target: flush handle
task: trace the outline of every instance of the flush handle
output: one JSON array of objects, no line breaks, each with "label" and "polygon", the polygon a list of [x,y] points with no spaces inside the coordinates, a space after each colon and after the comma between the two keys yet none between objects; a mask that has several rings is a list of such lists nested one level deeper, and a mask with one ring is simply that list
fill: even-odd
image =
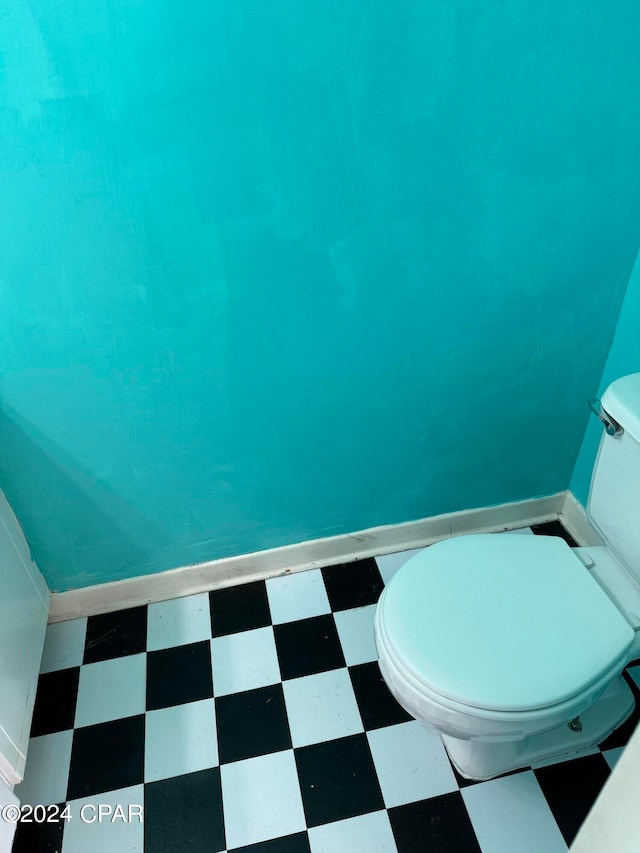
[{"label": "flush handle", "polygon": [[607,434],[613,436],[623,434],[623,429],[602,407],[600,400],[595,398],[588,400],[588,405],[590,409],[598,418],[604,426]]}]

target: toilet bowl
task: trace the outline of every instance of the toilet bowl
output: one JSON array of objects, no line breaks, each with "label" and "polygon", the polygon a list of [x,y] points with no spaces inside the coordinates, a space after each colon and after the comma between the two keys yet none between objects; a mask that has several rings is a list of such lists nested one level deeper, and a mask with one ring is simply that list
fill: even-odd
[{"label": "toilet bowl", "polygon": [[[617,494],[640,489],[640,417],[633,421],[640,408],[640,373],[615,382],[603,397],[602,406],[614,427],[603,436],[588,505],[592,522],[606,544],[593,549],[571,549],[561,538],[546,536],[464,535],[436,543],[415,555],[398,571],[379,599],[374,624],[380,670],[392,694],[411,715],[438,730],[453,763],[464,777],[484,779],[524,766],[555,760],[596,745],[625,720],[634,708],[633,694],[621,675],[626,664],[640,654],[640,558],[640,532],[628,516],[640,508],[640,490],[634,505],[611,508]],[[610,532],[622,547],[614,548]],[[606,474],[615,471],[615,485]],[[627,489],[626,477],[636,478]],[[626,432],[614,412],[627,424]]]},{"label": "toilet bowl", "polygon": [[[376,610],[375,633],[380,669],[393,695],[409,713],[439,730],[452,759],[463,776],[484,779],[556,754],[581,751],[600,741],[624,721],[633,708],[633,694],[620,676],[634,647],[635,632],[572,549],[557,537],[478,534],[459,537],[432,545],[409,560],[384,591]],[[584,713],[611,688],[596,716],[585,721]],[[580,724],[568,725],[580,716]]]}]

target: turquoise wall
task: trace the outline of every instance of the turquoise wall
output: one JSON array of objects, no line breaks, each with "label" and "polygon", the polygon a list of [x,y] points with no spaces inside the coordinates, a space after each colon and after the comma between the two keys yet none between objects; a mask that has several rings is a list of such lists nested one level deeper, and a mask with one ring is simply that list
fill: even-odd
[{"label": "turquoise wall", "polygon": [[[640,253],[633,270],[615,331],[613,340],[599,384],[595,382],[591,397],[600,396],[612,381],[629,373],[640,372]],[[589,420],[580,451],[577,458],[571,482],[571,489],[580,502],[586,507],[592,471],[603,429],[596,417],[592,416]]]},{"label": "turquoise wall", "polygon": [[518,3],[460,0],[398,1],[198,0],[186,5],[169,0],[5,0],[1,17],[0,172],[0,324],[0,481],[22,522],[31,547],[52,588],[58,590],[449,511],[552,493],[567,486],[587,419],[583,400],[594,391],[604,363],[640,236],[640,8],[635,0],[528,0]]}]

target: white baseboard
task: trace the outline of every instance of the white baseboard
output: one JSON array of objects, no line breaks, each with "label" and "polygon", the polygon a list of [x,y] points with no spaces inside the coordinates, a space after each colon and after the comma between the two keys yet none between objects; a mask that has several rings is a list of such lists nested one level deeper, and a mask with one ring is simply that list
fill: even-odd
[{"label": "white baseboard", "polygon": [[558,516],[565,528],[581,546],[588,546],[603,545],[602,540],[595,529],[591,525],[584,508],[575,497],[572,492],[568,491],[565,494],[565,500]]},{"label": "white baseboard", "polygon": [[[118,610],[309,569],[350,562],[370,557],[426,546],[451,536],[479,532],[494,532],[528,526],[556,519],[566,512],[571,499],[579,506],[571,494],[565,490],[554,495],[495,506],[450,513],[395,525],[380,526],[353,533],[318,539],[258,552],[201,563],[162,572],[52,594],[48,622],[56,622]],[[579,529],[578,512],[571,504],[569,515],[575,531]]]}]

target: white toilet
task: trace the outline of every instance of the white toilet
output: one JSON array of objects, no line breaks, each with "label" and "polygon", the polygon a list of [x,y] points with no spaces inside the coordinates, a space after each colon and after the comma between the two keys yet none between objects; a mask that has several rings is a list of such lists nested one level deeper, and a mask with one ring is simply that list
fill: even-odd
[{"label": "white toilet", "polygon": [[605,545],[572,549],[561,539],[549,536],[474,534],[441,541],[412,557],[395,575],[379,600],[375,620],[375,635],[381,672],[392,693],[410,714],[437,729],[455,766],[464,777],[482,779],[584,750],[600,742],[629,716],[634,706],[633,694],[621,674],[627,663],[640,656],[640,372],[614,381],[602,397],[601,418],[606,425],[593,473],[587,513]]}]

